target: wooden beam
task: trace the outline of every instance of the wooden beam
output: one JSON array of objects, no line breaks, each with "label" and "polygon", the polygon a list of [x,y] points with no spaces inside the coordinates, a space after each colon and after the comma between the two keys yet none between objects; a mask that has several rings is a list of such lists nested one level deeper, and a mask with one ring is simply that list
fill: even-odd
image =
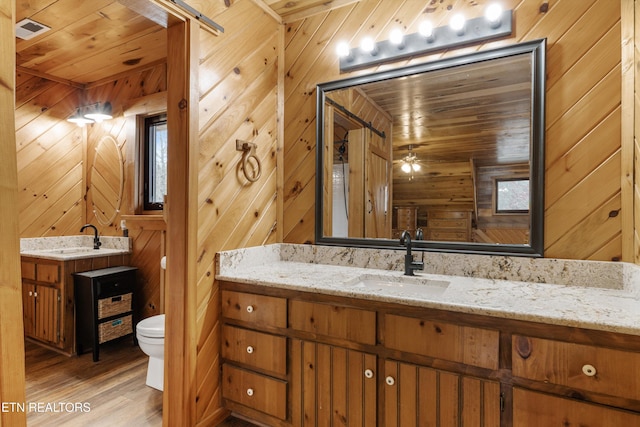
[{"label": "wooden beam", "polygon": [[0,0],[0,56],[4,59],[0,65],[0,135],[0,174],[0,218],[0,250],[2,254],[2,268],[0,268],[0,400],[3,404],[3,409],[0,413],[0,426],[26,426],[26,412],[18,410],[4,411],[4,404],[14,402],[23,404],[26,400],[25,395],[25,370],[20,257],[20,249],[18,215],[18,187],[15,134],[15,36],[14,32],[15,0]]},{"label": "wooden beam", "polygon": [[195,332],[197,274],[196,269],[197,222],[198,136],[198,111],[199,25],[196,21],[188,20],[169,26],[168,31],[168,74],[167,115],[169,140],[168,157],[167,219],[167,262],[165,296],[166,314],[165,345],[165,388],[163,404],[163,426],[196,425],[196,356],[197,350]]},{"label": "wooden beam", "polygon": [[[303,19],[338,8],[359,2],[361,0],[334,0],[332,1],[324,2],[320,5],[313,7],[308,8],[301,11],[288,13],[282,12],[280,13],[285,24]],[[296,3],[291,2],[292,4]]]},{"label": "wooden beam", "polygon": [[262,0],[252,0],[252,2],[262,9],[278,23],[283,25],[283,22],[282,17],[271,8]]},{"label": "wooden beam", "polygon": [[80,83],[75,82],[70,80],[57,77],[50,74],[37,71],[26,68],[21,66],[17,66],[16,69],[17,72],[27,74],[45,79],[63,84],[76,88],[81,89],[85,89],[85,85]]},{"label": "wooden beam", "polygon": [[636,262],[635,257],[638,248],[634,248],[634,238],[636,228],[640,228],[640,224],[634,223],[634,174],[640,171],[634,171],[634,126],[635,110],[634,81],[636,74],[634,45],[635,37],[635,0],[621,0],[621,18],[622,80],[621,103],[622,120],[621,127],[621,218],[622,248],[622,261],[631,262]]}]

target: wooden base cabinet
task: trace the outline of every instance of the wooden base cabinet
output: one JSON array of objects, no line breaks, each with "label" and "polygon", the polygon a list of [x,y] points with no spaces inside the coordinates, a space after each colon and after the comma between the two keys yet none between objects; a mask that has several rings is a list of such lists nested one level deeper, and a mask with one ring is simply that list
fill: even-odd
[{"label": "wooden base cabinet", "polygon": [[435,426],[524,427],[552,426],[615,427],[640,426],[640,337],[609,332],[588,330],[457,312],[243,284],[222,282],[222,393],[224,407],[267,426],[292,427],[338,426],[385,427]]},{"label": "wooden base cabinet", "polygon": [[25,336],[56,346],[60,343],[60,326],[61,300],[60,289],[54,286],[40,285],[25,283],[23,286],[23,303],[24,325]]},{"label": "wooden base cabinet", "polygon": [[469,426],[500,427],[501,408],[500,383],[461,375],[454,373],[416,365],[387,360],[385,364],[384,381],[384,427],[417,426]]}]

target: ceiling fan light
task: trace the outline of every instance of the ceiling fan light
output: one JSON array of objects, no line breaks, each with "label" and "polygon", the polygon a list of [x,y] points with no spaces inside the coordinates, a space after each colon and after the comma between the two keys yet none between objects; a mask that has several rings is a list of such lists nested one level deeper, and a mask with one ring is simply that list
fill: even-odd
[{"label": "ceiling fan light", "polygon": [[411,169],[411,165],[408,163],[403,163],[401,167],[401,170],[406,173],[410,173],[412,168]]},{"label": "ceiling fan light", "polygon": [[421,167],[420,164],[416,163],[412,163],[411,168],[412,166],[413,171],[417,172],[420,171]]}]

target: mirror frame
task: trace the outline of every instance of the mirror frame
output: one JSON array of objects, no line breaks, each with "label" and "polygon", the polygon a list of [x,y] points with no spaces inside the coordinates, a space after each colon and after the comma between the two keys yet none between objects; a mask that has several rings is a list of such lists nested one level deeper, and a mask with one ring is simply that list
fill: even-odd
[{"label": "mirror frame", "polygon": [[512,255],[536,257],[542,257],[544,249],[544,151],[545,143],[546,39],[538,39],[494,49],[445,58],[429,62],[323,83],[317,85],[316,148],[316,198],[315,221],[315,244],[322,245],[387,249],[404,249],[397,239],[349,238],[328,237],[323,235],[323,174],[318,172],[323,170],[324,122],[324,108],[327,92],[359,85],[464,65],[521,54],[530,54],[532,58],[532,95],[530,161],[530,233],[529,244],[492,244],[468,242],[428,241],[412,241],[412,249],[428,251],[489,254],[494,255]]}]

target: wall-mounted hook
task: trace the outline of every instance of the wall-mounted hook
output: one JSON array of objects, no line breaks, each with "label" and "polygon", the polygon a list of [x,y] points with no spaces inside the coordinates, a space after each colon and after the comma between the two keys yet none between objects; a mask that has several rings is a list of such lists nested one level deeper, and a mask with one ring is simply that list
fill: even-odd
[{"label": "wall-mounted hook", "polygon": [[[248,181],[252,182],[256,182],[260,178],[261,174],[261,163],[259,159],[256,154],[256,150],[257,144],[237,139],[236,142],[236,151],[243,151],[242,160],[242,165],[241,165],[244,175]],[[254,172],[252,176],[248,170],[250,166]],[[255,166],[250,164],[251,158],[255,162]]]}]

